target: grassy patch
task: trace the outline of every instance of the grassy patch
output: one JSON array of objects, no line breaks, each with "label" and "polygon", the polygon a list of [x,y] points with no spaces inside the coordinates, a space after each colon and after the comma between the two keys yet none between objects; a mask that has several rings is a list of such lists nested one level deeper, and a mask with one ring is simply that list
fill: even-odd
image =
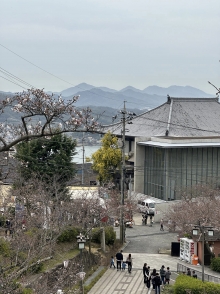
[{"label": "grassy patch", "polygon": [[174,289],[173,285],[166,285],[164,288],[163,292],[161,293],[166,294],[174,294]]},{"label": "grassy patch", "polygon": [[68,260],[74,258],[79,252],[79,250],[77,249],[71,249],[71,250],[64,252],[59,253],[57,250],[53,258],[44,262],[43,265],[43,270],[41,271],[45,271],[50,270],[57,266],[59,264],[63,263],[64,260]]}]

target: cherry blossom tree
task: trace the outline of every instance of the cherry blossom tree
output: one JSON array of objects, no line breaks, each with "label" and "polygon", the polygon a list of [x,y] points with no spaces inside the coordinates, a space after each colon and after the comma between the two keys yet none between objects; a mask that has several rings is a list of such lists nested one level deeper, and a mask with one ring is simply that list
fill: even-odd
[{"label": "cherry blossom tree", "polygon": [[216,230],[220,230],[220,191],[211,185],[198,185],[186,190],[182,192],[182,199],[179,201],[171,205],[168,211],[165,216],[166,221],[170,220],[171,225],[170,229],[175,229],[180,232],[181,235],[187,234],[191,235],[193,227],[199,224],[212,227]]},{"label": "cherry blossom tree", "polygon": [[46,94],[43,90],[37,89],[30,89],[0,101],[0,118],[6,111],[12,111],[12,115],[17,115],[18,122],[1,121],[0,126],[0,152],[7,151],[20,142],[42,137],[51,136],[62,133],[73,132],[93,132],[97,131],[98,124],[94,119],[89,108],[78,110],[73,104],[78,100],[79,96],[74,96],[71,100],[66,101],[60,96]]}]

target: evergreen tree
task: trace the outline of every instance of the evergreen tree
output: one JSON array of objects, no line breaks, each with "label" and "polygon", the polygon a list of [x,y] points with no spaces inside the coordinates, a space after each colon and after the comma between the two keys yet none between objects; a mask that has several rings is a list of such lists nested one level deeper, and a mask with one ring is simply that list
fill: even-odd
[{"label": "evergreen tree", "polygon": [[36,177],[41,180],[47,185],[48,189],[52,189],[52,196],[58,199],[63,199],[67,193],[66,186],[68,181],[74,177],[75,173],[74,163],[72,162],[72,158],[75,153],[76,141],[75,141],[63,134],[59,134],[49,138],[41,138],[37,139],[27,142],[23,142],[17,145],[16,157],[20,163],[18,170],[19,170],[20,180],[20,184],[23,184],[31,178]]}]

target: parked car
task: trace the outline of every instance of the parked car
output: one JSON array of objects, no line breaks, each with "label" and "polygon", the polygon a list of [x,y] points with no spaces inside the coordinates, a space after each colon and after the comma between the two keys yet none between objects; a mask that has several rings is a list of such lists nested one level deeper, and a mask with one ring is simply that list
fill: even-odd
[{"label": "parked car", "polygon": [[149,215],[154,215],[155,213],[155,203],[156,203],[155,201],[148,198],[142,201],[142,202],[138,204],[139,211],[142,213],[147,213]]}]

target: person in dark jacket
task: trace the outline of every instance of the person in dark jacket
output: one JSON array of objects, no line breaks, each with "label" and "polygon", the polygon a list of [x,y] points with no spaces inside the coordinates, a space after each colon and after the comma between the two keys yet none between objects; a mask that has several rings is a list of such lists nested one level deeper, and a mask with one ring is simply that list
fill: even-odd
[{"label": "person in dark jacket", "polygon": [[163,284],[165,284],[165,274],[166,272],[165,267],[163,264],[160,270],[160,276]]},{"label": "person in dark jacket", "polygon": [[191,276],[191,272],[190,268],[187,268],[187,275],[190,276]]},{"label": "person in dark jacket", "polygon": [[154,277],[155,289],[155,294],[160,294],[160,291],[161,279],[158,272],[157,274],[156,272],[156,276]]},{"label": "person in dark jacket", "polygon": [[147,265],[147,263],[144,263],[143,270],[144,282],[147,288],[147,283],[149,272]]},{"label": "person in dark jacket", "polygon": [[151,277],[151,281],[153,288],[154,290],[155,288],[155,283],[154,279],[156,275],[156,269],[153,269],[153,270],[150,276]]},{"label": "person in dark jacket", "polygon": [[117,267],[117,271],[120,270],[121,270],[121,266],[123,259],[123,254],[122,253],[123,251],[122,250],[116,254]]}]

